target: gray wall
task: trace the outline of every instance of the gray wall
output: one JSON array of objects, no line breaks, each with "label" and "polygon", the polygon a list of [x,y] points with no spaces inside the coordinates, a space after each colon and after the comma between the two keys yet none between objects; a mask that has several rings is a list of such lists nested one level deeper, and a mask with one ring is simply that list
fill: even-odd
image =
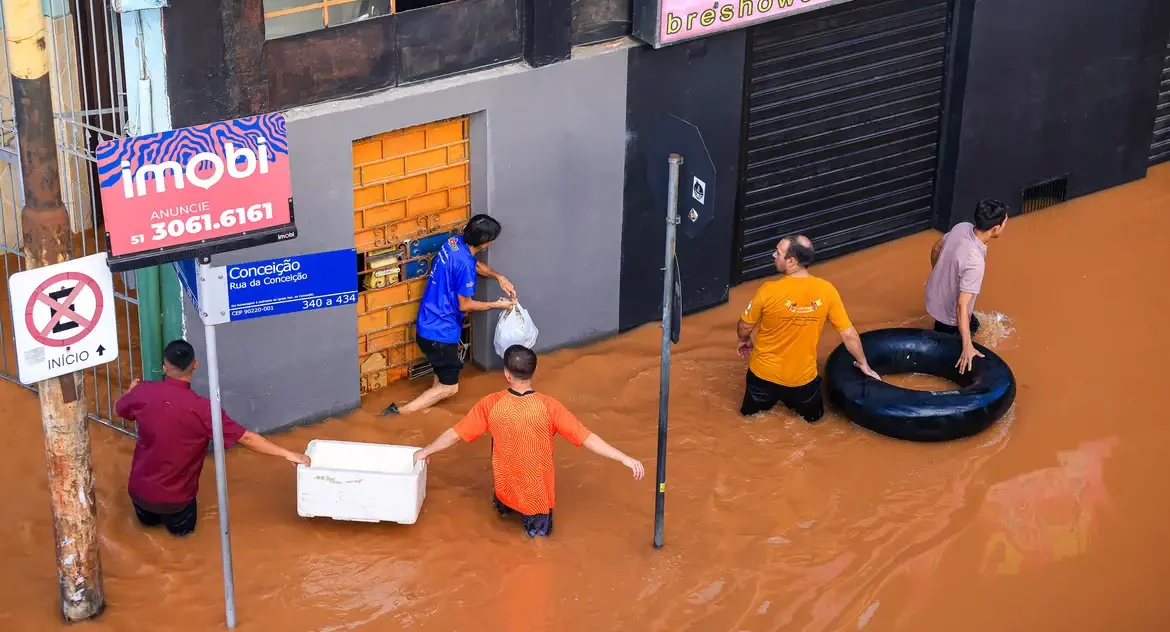
[{"label": "gray wall", "polygon": [[[352,140],[459,115],[471,114],[472,213],[485,212],[499,219],[505,229],[499,240],[483,255],[485,262],[508,277],[540,330],[537,351],[545,351],[614,333],[618,328],[618,312],[625,144],[627,49],[620,47],[591,53],[538,69],[515,65],[348,100],[286,111],[298,238],[290,242],[214,257],[212,264],[219,265],[353,247]],[[356,318],[353,308],[341,307],[226,324],[217,329],[224,408],[251,430],[268,431],[314,421],[355,408],[360,402]],[[482,366],[499,367],[492,345],[496,311],[473,318],[473,361]],[[202,324],[188,302],[186,310],[187,338],[201,351],[204,343]],[[496,283],[481,279],[477,297],[485,301],[501,296]],[[206,394],[206,372],[199,370],[195,387]]]}]

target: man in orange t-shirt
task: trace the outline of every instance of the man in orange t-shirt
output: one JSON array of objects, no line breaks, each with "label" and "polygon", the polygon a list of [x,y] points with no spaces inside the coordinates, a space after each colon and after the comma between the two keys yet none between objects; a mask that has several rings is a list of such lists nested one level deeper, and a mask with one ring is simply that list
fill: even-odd
[{"label": "man in orange t-shirt", "polygon": [[632,470],[636,480],[644,476],[643,464],[611,446],[586,428],[555,398],[533,391],[532,382],[537,362],[536,353],[525,347],[513,344],[504,353],[504,374],[510,388],[483,397],[463,419],[413,456],[416,462],[448,448],[460,441],[471,442],[486,432],[492,434],[492,461],[495,496],[493,503],[498,512],[504,516],[520,513],[528,536],[549,536],[552,530],[552,510],[555,504],[554,493],[553,438],[557,433],[576,445],[585,447],[598,454],[618,461]]},{"label": "man in orange t-shirt", "polygon": [[[780,402],[810,423],[820,421],[824,408],[817,366],[817,346],[826,320],[832,323],[861,371],[874,379],[881,379],[868,365],[859,335],[849,319],[837,290],[829,281],[810,275],[808,271],[815,254],[812,242],[802,234],[780,239],[773,254],[777,269],[783,276],[779,279],[765,282],[758,289],[739,320],[737,351],[741,357],[750,359],[741,414],[746,416],[769,410]],[[750,333],[758,327],[754,344]]]}]

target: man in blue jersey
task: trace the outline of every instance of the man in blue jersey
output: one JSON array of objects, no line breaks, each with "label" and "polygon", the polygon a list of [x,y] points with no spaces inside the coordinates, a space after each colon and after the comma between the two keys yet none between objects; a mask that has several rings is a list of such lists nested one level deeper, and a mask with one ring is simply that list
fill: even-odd
[{"label": "man in blue jersey", "polygon": [[[382,414],[407,414],[426,409],[458,392],[458,380],[463,364],[458,351],[465,313],[495,309],[509,309],[515,304],[516,290],[506,278],[476,259],[475,255],[484,250],[498,237],[502,229],[498,221],[484,214],[478,214],[470,219],[461,236],[450,237],[435,256],[421,302],[416,327],[417,343],[434,371],[433,386],[405,406],[390,405]],[[473,300],[478,275],[496,280],[509,298],[488,302]]]}]

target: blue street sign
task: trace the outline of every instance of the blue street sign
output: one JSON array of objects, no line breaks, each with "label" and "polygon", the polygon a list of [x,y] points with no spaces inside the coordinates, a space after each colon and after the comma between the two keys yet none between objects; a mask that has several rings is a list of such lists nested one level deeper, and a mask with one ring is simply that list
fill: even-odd
[{"label": "blue street sign", "polygon": [[353,304],[357,302],[358,286],[357,254],[355,248],[225,266],[230,321],[235,321]]},{"label": "blue street sign", "polygon": [[197,311],[199,310],[199,300],[196,262],[193,260],[180,260],[171,264],[182,285],[186,291]]}]

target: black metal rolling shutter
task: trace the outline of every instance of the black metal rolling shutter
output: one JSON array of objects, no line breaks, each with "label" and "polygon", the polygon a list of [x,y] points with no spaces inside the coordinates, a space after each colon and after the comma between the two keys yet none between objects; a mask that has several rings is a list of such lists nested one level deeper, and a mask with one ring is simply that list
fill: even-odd
[{"label": "black metal rolling shutter", "polygon": [[1168,41],[1163,71],[1161,78],[1159,104],[1155,120],[1154,135],[1150,155],[1150,166],[1170,161],[1170,43]]},{"label": "black metal rolling shutter", "polygon": [[822,260],[930,228],[948,37],[949,0],[855,0],[847,4],[750,29],[745,158],[739,200],[738,281],[744,281],[774,273],[771,255],[778,237],[799,231],[813,239]]}]

